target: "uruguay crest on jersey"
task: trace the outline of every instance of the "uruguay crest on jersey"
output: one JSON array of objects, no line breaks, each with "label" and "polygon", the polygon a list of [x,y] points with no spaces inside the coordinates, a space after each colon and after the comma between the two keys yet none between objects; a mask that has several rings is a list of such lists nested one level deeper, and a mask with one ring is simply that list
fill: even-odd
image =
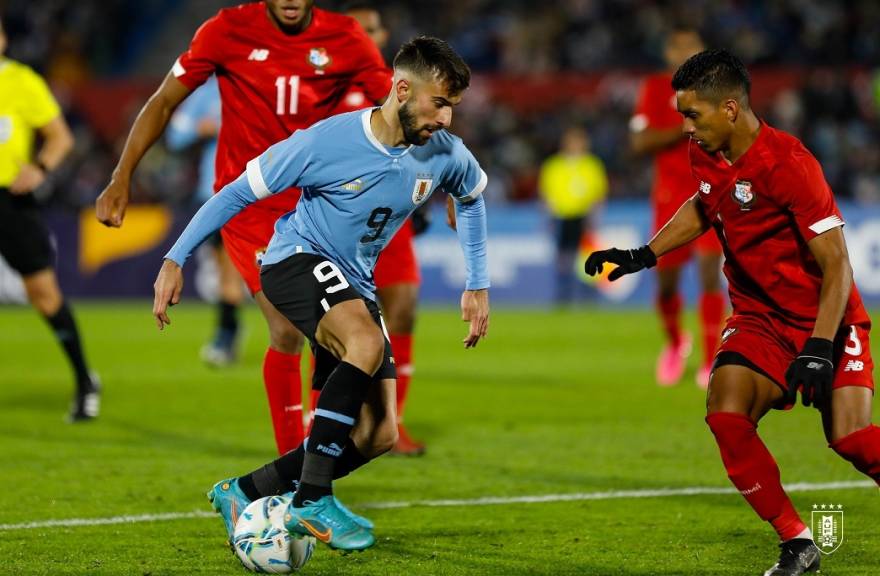
[{"label": "uruguay crest on jersey", "polygon": [[414,204],[421,204],[431,192],[433,179],[431,174],[419,174],[415,182],[415,183],[412,195],[412,200]]}]

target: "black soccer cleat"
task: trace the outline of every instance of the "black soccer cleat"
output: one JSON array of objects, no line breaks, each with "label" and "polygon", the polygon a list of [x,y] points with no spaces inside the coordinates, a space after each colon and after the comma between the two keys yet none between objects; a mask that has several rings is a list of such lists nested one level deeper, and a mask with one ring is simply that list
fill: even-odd
[{"label": "black soccer cleat", "polygon": [[73,423],[93,420],[98,417],[100,408],[101,385],[97,374],[91,372],[90,377],[90,385],[83,390],[78,390],[75,394],[71,409],[67,417],[67,422]]},{"label": "black soccer cleat", "polygon": [[779,560],[775,565],[765,572],[763,576],[799,576],[804,574],[818,571],[820,566],[820,551],[811,539],[796,538],[780,544],[781,552]]}]

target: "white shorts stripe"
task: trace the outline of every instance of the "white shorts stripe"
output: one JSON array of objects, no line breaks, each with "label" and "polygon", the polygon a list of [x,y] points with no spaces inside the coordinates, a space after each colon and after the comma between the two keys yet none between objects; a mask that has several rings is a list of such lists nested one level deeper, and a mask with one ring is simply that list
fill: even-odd
[{"label": "white shorts stripe", "polygon": [[268,197],[271,193],[264,181],[259,162],[259,156],[249,161],[246,166],[247,179],[250,187],[257,199],[262,199]]},{"label": "white shorts stripe", "polygon": [[834,228],[843,226],[845,224],[840,217],[836,215],[833,215],[820,220],[809,226],[809,229],[818,235]]}]

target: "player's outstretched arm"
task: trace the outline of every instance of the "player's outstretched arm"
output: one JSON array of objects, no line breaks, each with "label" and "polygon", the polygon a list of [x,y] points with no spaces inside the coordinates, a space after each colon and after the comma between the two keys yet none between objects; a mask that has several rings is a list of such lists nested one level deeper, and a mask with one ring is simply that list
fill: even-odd
[{"label": "player's outstretched arm", "polygon": [[247,172],[229,184],[225,186],[199,209],[165,257],[182,267],[194,250],[209,236],[221,228],[224,224],[250,204],[257,201],[257,197],[251,189]]},{"label": "player's outstretched arm", "polygon": [[585,263],[585,272],[591,276],[601,273],[606,263],[617,265],[608,276],[609,280],[614,281],[625,275],[656,266],[657,258],[695,239],[707,231],[710,226],[699,208],[696,195],[683,204],[676,213],[652,239],[648,244],[639,248],[626,250],[614,248],[592,252]]},{"label": "player's outstretched arm", "polygon": [[173,112],[178,105],[191,91],[170,72],[159,88],[150,98],[141,110],[132,126],[119,161],[111,176],[111,181],[96,200],[96,217],[103,224],[113,227],[121,227],[130,195],[130,179],[139,162],[149,148],[163,132]]},{"label": "player's outstretched arm", "polygon": [[699,206],[699,201],[696,195],[689,199],[680,207],[676,213],[647,244],[658,258],[667,253],[690,242],[709,230],[710,226]]},{"label": "player's outstretched arm", "polygon": [[167,306],[178,303],[183,283],[181,268],[194,250],[209,236],[218,230],[230,219],[251,203],[258,199],[249,186],[247,174],[242,174],[239,178],[226,186],[203,205],[192,219],[176,242],[165,256],[165,260],[154,285],[154,301],[153,314],[160,329],[171,323],[167,315]]},{"label": "player's outstretched arm", "polygon": [[181,267],[175,262],[169,259],[165,259],[154,284],[154,297],[153,314],[156,320],[158,328],[162,330],[165,325],[170,325],[171,321],[167,314],[167,308],[172,305],[177,304],[180,300],[180,296],[183,286],[183,277]]}]

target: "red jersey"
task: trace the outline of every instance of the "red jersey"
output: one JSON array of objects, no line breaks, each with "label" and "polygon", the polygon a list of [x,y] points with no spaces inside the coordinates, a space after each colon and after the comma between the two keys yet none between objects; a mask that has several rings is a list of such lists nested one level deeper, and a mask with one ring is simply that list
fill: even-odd
[{"label": "red jersey", "polygon": [[[377,102],[388,95],[392,78],[379,51],[355,20],[347,16],[313,8],[311,21],[306,29],[295,35],[284,34],[272,23],[264,2],[255,2],[221,10],[198,29],[188,50],[179,57],[172,70],[176,78],[192,90],[216,73],[222,104],[222,122],[217,145],[215,192],[243,173],[247,162],[276,142],[333,114],[352,85],[357,85],[371,102]],[[284,193],[264,200],[260,204],[286,205],[292,210],[291,199]]]},{"label": "red jersey", "polygon": [[[654,154],[654,177],[651,197],[656,204],[673,204],[675,209],[692,196],[696,188],[690,169],[687,138]],[[630,128],[634,133],[647,129],[660,129],[681,128],[683,120],[677,109],[675,93],[671,86],[672,76],[669,72],[648,76],[642,85],[634,114],[630,121]]]},{"label": "red jersey", "polygon": [[[797,138],[762,123],[758,137],[742,157],[731,165],[719,154],[709,155],[695,144],[689,146],[694,178],[698,181],[698,205],[715,229],[724,247],[725,258],[724,273],[729,283],[730,299],[735,314],[759,314],[805,330],[813,330],[817,314],[823,273],[806,245],[809,241],[832,228],[843,226],[844,222],[818,162]],[[869,323],[869,318],[854,284],[842,322],[849,325]]]}]

